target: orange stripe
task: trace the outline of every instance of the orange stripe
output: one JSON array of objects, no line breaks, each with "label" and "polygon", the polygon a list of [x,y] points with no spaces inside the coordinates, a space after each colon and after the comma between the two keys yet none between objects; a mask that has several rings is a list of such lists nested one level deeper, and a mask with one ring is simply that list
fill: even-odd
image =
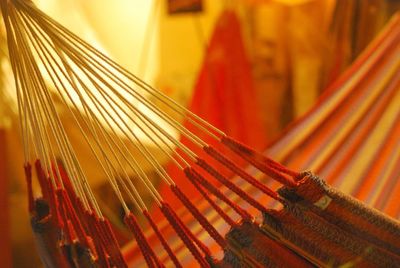
[{"label": "orange stripe", "polygon": [[[377,79],[375,73],[383,72],[385,70],[380,70],[387,65],[387,62],[391,59],[389,53],[383,58],[378,60],[379,65],[374,68],[369,70],[366,75],[366,78],[353,88],[351,93],[340,103],[337,104],[335,109],[332,110],[328,117],[325,118],[321,126],[314,131],[314,134],[308,138],[309,142],[303,145],[304,146],[300,156],[296,156],[292,165],[297,169],[312,168],[314,171],[317,167],[309,162],[314,158],[321,157],[321,150],[325,150],[330,149],[326,146],[332,143],[332,141],[337,134],[345,128],[350,131],[356,127],[357,123],[356,121],[354,126],[348,126],[346,122],[350,121],[353,114],[354,107],[360,107],[365,101],[365,94],[367,94],[368,86],[372,82]],[[368,109],[364,107],[365,113],[368,113]],[[369,100],[371,105],[375,104],[373,101]],[[378,91],[373,89],[370,91]]]},{"label": "orange stripe", "polygon": [[[304,134],[302,129],[307,127],[308,124],[313,121],[318,120],[318,116],[321,112],[321,107],[326,106],[330,102],[335,99],[335,95],[344,90],[347,91],[352,90],[349,88],[345,89],[348,82],[354,80],[354,79],[363,67],[364,65],[368,64],[368,69],[373,68],[376,62],[372,63],[369,61],[381,58],[384,53],[387,49],[388,44],[397,43],[393,41],[399,36],[399,27],[397,27],[400,22],[399,16],[392,20],[390,24],[383,30],[381,35],[368,47],[334,84],[329,87],[319,99],[314,107],[310,111],[300,118],[289,125],[278,139],[271,143],[268,150],[276,160],[283,161],[286,155],[285,151],[293,152],[296,146],[300,146],[299,140],[305,139],[312,134],[314,130],[318,128],[320,124],[314,125],[312,129],[308,129]],[[357,81],[364,78],[366,74],[362,74],[362,76],[357,78]],[[290,141],[291,145],[288,147],[285,141]],[[292,139],[297,140],[297,142],[293,143]]]},{"label": "orange stripe", "polygon": [[362,186],[357,192],[353,193],[355,197],[361,200],[365,200],[370,193],[374,190],[373,188],[375,180],[379,179],[379,175],[386,162],[388,161],[388,157],[390,157],[393,146],[398,140],[400,136],[400,124],[397,123],[391,134],[386,141],[386,145],[382,146],[381,150],[377,155],[373,163],[373,167],[365,175]]},{"label": "orange stripe", "polygon": [[388,201],[386,206],[383,210],[383,212],[390,216],[391,216],[398,219],[400,215],[400,193],[400,177],[398,177],[397,183],[393,189],[392,193]]}]

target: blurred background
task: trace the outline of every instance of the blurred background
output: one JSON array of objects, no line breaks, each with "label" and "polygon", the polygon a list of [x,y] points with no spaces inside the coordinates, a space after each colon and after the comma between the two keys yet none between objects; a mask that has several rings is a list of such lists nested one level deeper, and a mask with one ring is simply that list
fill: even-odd
[{"label": "blurred background", "polygon": [[[36,4],[44,11],[72,31],[107,54],[127,69],[229,134],[259,150],[265,149],[270,142],[277,138],[285,126],[309,110],[326,87],[335,80],[368,44],[400,6],[400,1],[394,0],[118,0],[36,0]],[[1,246],[0,252],[2,267],[41,267],[34,249],[29,222],[23,167],[22,147],[17,126],[17,106],[12,74],[9,66],[4,29],[2,29],[1,41],[0,116],[0,213]],[[122,234],[126,232],[120,222],[121,208],[105,180],[95,167],[88,166],[91,184],[97,194],[100,204]],[[87,147],[80,146],[82,137],[71,128],[69,135],[84,164]],[[159,179],[149,166],[146,171],[156,184]],[[61,113],[64,124],[68,126],[70,115]],[[159,158],[160,163],[168,165],[165,159]],[[184,118],[177,118],[183,122]]]}]

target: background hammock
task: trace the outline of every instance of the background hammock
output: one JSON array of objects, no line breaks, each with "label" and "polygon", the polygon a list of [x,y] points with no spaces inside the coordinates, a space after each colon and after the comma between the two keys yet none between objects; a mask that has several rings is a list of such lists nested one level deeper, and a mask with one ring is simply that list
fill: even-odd
[{"label": "background hammock", "polygon": [[[284,175],[286,171],[287,172],[290,172],[286,174],[288,174],[297,178],[297,177],[296,173],[291,173],[293,172],[288,171],[282,167],[281,167],[275,163],[276,164],[268,164],[267,167],[274,169],[278,168],[278,172],[279,171],[277,174],[279,175],[274,175],[278,178],[280,178],[279,174],[278,173],[283,172]],[[55,178],[52,178],[53,180],[57,178],[60,179],[60,174],[56,174],[57,173],[62,171],[56,171],[59,169],[55,169],[55,173],[55,174],[52,175],[51,176],[52,172],[50,168],[50,171],[49,169],[51,165],[48,164],[52,162],[52,161],[46,163],[46,155],[44,158],[45,162],[44,163],[45,169],[47,169],[47,172],[51,172],[49,173],[50,175],[50,177],[55,176]],[[21,3],[16,2],[20,5],[19,8],[23,8],[21,10],[25,9],[24,8],[29,12],[34,11],[34,9],[33,9],[29,11],[29,9],[32,7],[26,6],[25,7],[23,6],[27,4],[25,3],[19,2]],[[26,70],[18,70],[20,75],[25,78],[20,81],[23,81],[28,78],[24,72],[28,71]],[[40,128],[43,128],[44,126],[45,125],[40,126],[41,122],[40,124],[40,115],[36,120],[39,118],[39,121],[36,121],[36,124],[39,123],[39,131],[38,133],[39,135],[41,131]],[[23,54],[21,59],[20,57],[20,63],[23,62],[24,58],[24,57],[28,56],[29,58],[29,54],[25,54],[24,56]],[[234,148],[241,148],[240,145],[235,145],[235,143],[231,143],[231,144],[233,147]],[[19,31],[22,29],[17,27],[17,30],[14,32],[17,33],[17,39],[21,37],[18,36],[18,31]],[[30,98],[22,100],[25,102],[28,101],[25,105],[31,105],[33,104],[29,104],[29,99]],[[29,63],[26,62],[24,63],[26,68],[33,68],[31,67],[30,67]],[[25,118],[26,118],[32,115],[30,115],[25,112]],[[42,27],[46,26],[44,25],[46,24],[40,24],[44,22],[40,22],[39,25]],[[26,14],[21,16],[20,19],[23,18],[28,19],[25,17],[23,17],[27,14],[25,13]],[[46,186],[44,186],[44,188],[42,184],[42,188],[43,192],[46,188]],[[41,145],[36,142],[36,146],[43,146],[43,144]],[[29,179],[29,169],[27,169],[27,174]],[[258,198],[257,199],[258,202],[262,201],[262,199]],[[68,184],[66,180],[63,180],[65,184],[66,185]],[[288,181],[284,180],[282,181],[287,183],[291,184]],[[12,17],[16,15],[11,15],[11,18],[19,18],[17,17]],[[28,138],[24,141],[29,141],[29,135],[28,133]],[[64,197],[59,197],[60,199],[58,200],[63,200]],[[28,94],[29,96],[29,92],[24,91],[26,92],[23,94]],[[47,103],[51,108],[51,102],[49,103]],[[212,131],[216,131],[217,134],[219,132],[215,130],[214,130],[211,128]],[[46,112],[45,108],[44,107],[41,109],[45,109],[42,111]],[[61,54],[56,53],[62,58]],[[57,38],[56,36],[52,36],[52,38]],[[10,11],[13,12],[13,10],[11,7]],[[206,123],[205,126],[210,127]],[[110,163],[112,166],[112,163],[108,162],[110,166]],[[258,186],[262,189],[264,187]],[[71,57],[72,53],[68,56]],[[35,106],[33,106],[30,108],[27,109],[33,109],[31,108]],[[3,11],[5,10],[3,5]],[[14,26],[17,26],[17,24],[14,24]],[[72,71],[72,69],[68,71],[68,72]],[[53,211],[54,213],[54,209],[50,209]],[[28,24],[25,24],[25,28],[27,25]],[[56,40],[58,39],[53,39],[53,41]],[[39,78],[41,77],[40,76],[36,76]],[[49,30],[50,30],[50,28],[46,28]],[[34,71],[36,70],[32,69],[30,69]],[[199,121],[202,123],[205,123],[201,121]],[[34,126],[32,127],[38,127],[36,126],[32,125]],[[38,170],[40,171],[41,169],[39,168]],[[68,171],[68,173],[72,172],[70,171]],[[264,189],[267,193],[268,191]],[[60,45],[61,44],[62,46],[62,43],[58,44]],[[77,51],[75,51],[76,54],[76,52],[80,53]],[[43,106],[45,103],[42,103]],[[49,120],[49,118],[45,119],[48,120]],[[50,122],[51,124],[51,119],[50,118]],[[44,134],[42,132],[41,136],[42,135]],[[242,149],[242,153],[243,155],[243,150]],[[43,155],[41,158],[42,158],[43,161]],[[40,48],[40,44],[39,42],[39,46]],[[14,57],[16,56],[14,53]],[[112,181],[111,179],[111,183],[113,183]],[[51,207],[51,203],[50,201],[50,205]],[[16,21],[12,22],[15,23],[15,22]],[[65,63],[64,60],[63,63]],[[139,83],[141,83],[140,80]],[[25,86],[21,87],[24,88],[24,87]],[[54,122],[52,123],[53,125],[54,123]],[[42,136],[43,139],[44,136]],[[227,140],[224,141],[227,142]],[[60,146],[59,143],[58,146]],[[244,151],[245,153],[246,151],[246,150]],[[107,162],[108,161],[104,162],[107,163]],[[119,192],[117,191],[116,191],[117,193]],[[273,193],[272,196],[274,196]],[[120,198],[122,197],[120,196],[119,196]],[[62,201],[65,202],[65,201],[66,200]],[[34,202],[30,203],[33,204],[33,203]],[[146,251],[145,249],[144,253]],[[40,83],[40,78],[39,80]],[[145,86],[144,83],[143,85]],[[40,107],[35,107],[38,108]],[[197,117],[192,117],[195,118]],[[29,128],[28,131],[29,133]],[[74,174],[77,175],[79,174]],[[91,202],[93,201],[92,199]],[[19,40],[21,40],[20,38]],[[35,79],[37,79],[36,77]],[[30,120],[32,120],[31,118]],[[33,131],[32,129],[31,131]],[[219,134],[221,134],[220,132]],[[47,168],[46,166],[47,164]],[[68,166],[67,169],[68,170]],[[68,191],[70,191],[69,189]],[[76,225],[75,227],[77,227]],[[15,65],[14,66],[15,68]],[[93,81],[92,82],[93,84]],[[82,102],[82,99],[81,100]],[[238,146],[240,147],[237,147]],[[278,166],[275,166],[276,165]],[[40,178],[40,175],[39,176]],[[29,183],[29,180],[28,181]],[[57,183],[56,184],[57,186]],[[115,188],[115,185],[114,186]],[[214,238],[215,240],[215,237]]]}]

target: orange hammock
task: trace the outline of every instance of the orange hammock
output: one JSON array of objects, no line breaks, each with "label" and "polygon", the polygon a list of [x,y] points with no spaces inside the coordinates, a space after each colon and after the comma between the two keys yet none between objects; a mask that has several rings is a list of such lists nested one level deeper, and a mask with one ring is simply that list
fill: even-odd
[{"label": "orange hammock", "polygon": [[[33,229],[40,255],[46,267],[129,267],[135,267],[146,264],[150,267],[178,266],[185,267],[196,263],[202,267],[269,267],[284,266],[297,267],[346,265],[368,267],[385,266],[392,267],[400,262],[400,224],[395,220],[342,192],[335,190],[310,172],[296,172],[236,141],[134,76],[37,9],[30,1],[14,0],[0,2],[6,28],[11,63],[15,77],[26,160],[25,167]],[[379,174],[378,190],[389,187],[391,175],[398,166],[397,124],[399,96],[398,85],[400,21],[397,16],[342,78],[330,89],[312,111],[288,130],[269,150],[270,155],[296,169],[313,167],[325,176],[324,171],[357,185],[357,173]],[[45,73],[66,105],[70,99],[76,109],[71,111],[84,138],[94,136],[94,143],[87,139],[93,154],[95,163],[103,170],[125,212],[125,222],[135,238],[135,247],[122,254],[109,222],[103,215],[58,116],[53,97],[45,80]],[[175,164],[205,199],[195,203],[165,171],[142,143],[131,127],[136,124]],[[117,128],[132,143],[155,169],[184,207],[184,212],[175,212],[154,187],[122,140],[106,131],[105,126],[112,130]],[[144,97],[141,89],[164,104],[175,113],[186,116],[191,124],[232,153],[226,154],[198,137]],[[376,145],[376,134],[371,129],[372,124],[385,133],[376,151],[387,163],[376,162],[362,171],[357,163],[356,152]],[[165,219],[163,223],[155,223],[128,173],[131,169],[137,175],[144,189],[149,192]],[[196,150],[190,149],[175,139],[134,104],[136,100],[191,141]],[[235,163],[237,157],[246,161],[253,167],[245,171]],[[40,185],[41,195],[37,197],[31,188],[35,176]],[[127,199],[134,204],[141,215],[134,215],[127,204]],[[204,161],[196,151],[204,151],[213,161]],[[238,176],[230,179],[222,175],[223,168]],[[145,219],[150,231],[145,233],[139,219]],[[328,177],[328,183],[339,184],[333,177]],[[35,166],[36,176],[32,174],[31,161]],[[389,148],[382,144],[387,141],[393,145]],[[377,155],[370,151],[367,157]],[[137,251],[142,257],[137,259]],[[217,181],[221,187],[215,187]]]},{"label": "orange hammock", "polygon": [[[341,189],[345,189],[353,196],[395,218],[400,218],[399,194],[400,190],[399,169],[400,165],[399,144],[397,137],[399,136],[399,111],[398,107],[399,99],[399,20],[398,16],[393,19],[381,33],[338,80],[328,88],[315,107],[301,118],[290,125],[282,135],[267,148],[265,154],[297,170],[313,169],[331,184]],[[205,199],[195,204],[203,209],[202,212],[210,218],[213,225],[219,230],[225,231],[229,228],[214,210],[210,212]],[[270,207],[274,204],[250,187],[241,183],[239,179],[233,179],[246,191],[250,191],[250,195]],[[253,174],[271,188],[276,187],[277,183],[266,178],[257,170],[250,170]],[[125,247],[126,256],[135,256],[135,245]],[[227,192],[225,193],[235,202],[240,202],[240,198]],[[315,202],[321,197],[320,195],[308,196]],[[351,232],[358,230],[359,235],[367,235],[353,226]],[[182,213],[177,213],[183,218],[188,217],[182,208]],[[365,162],[365,154],[370,155],[369,162]],[[348,215],[342,214],[341,218],[348,219]],[[204,235],[204,231],[199,231],[197,235]],[[335,217],[331,216],[328,221],[333,221]]]}]

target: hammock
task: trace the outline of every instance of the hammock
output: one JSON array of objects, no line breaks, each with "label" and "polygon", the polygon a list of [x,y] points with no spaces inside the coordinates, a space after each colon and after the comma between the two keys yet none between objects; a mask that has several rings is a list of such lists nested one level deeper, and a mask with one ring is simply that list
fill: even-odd
[{"label": "hammock", "polygon": [[[282,266],[308,267],[314,265],[322,266],[357,265],[365,267],[394,266],[400,262],[400,226],[397,221],[330,187],[310,172],[298,173],[234,140],[134,76],[37,9],[29,0],[1,1],[1,7],[7,32],[9,52],[17,89],[21,130],[24,143],[26,176],[29,192],[29,209],[32,216],[32,225],[40,255],[46,267],[127,267],[128,255],[123,256],[111,227],[97,203],[84,172],[70,143],[58,115],[54,99],[59,98],[76,120],[76,126],[90,145],[94,162],[104,173],[124,209],[126,224],[132,232],[145,263],[151,267],[186,266],[194,262],[203,267]],[[185,193],[165,171],[138,137],[138,129],[178,166],[207,202],[205,211],[202,204],[193,204],[189,193]],[[160,195],[126,146],[126,141],[133,145],[154,168],[184,206],[189,217],[178,215]],[[177,122],[169,113],[185,117],[197,128],[231,151],[238,158],[242,158],[281,187],[278,191],[274,190],[272,182],[261,183],[254,171],[241,169],[228,154],[223,154],[212,145],[206,143]],[[393,54],[388,74],[393,74],[398,62],[399,19],[394,19],[368,58],[377,51],[386,54]],[[150,194],[168,223],[166,228],[152,219],[136,185],[132,182],[130,174],[135,174],[142,188]],[[189,149],[156,123],[159,119],[164,121],[191,141],[195,149]],[[221,174],[213,161],[236,174],[237,178],[229,179]],[[210,210],[230,228],[227,234],[210,217]],[[168,113],[156,107],[144,94],[150,95],[168,109]],[[145,220],[155,236],[144,233],[140,221]],[[198,156],[198,151],[203,151],[215,160],[207,162]],[[128,199],[140,213],[137,217],[127,205]],[[32,183],[40,183],[41,194],[34,193]],[[312,117],[312,113],[292,128],[295,129]],[[55,94],[45,82],[45,77],[49,77]],[[254,218],[253,212],[262,213],[263,219]],[[146,107],[146,112],[137,108],[138,103]],[[284,137],[270,148],[278,148]],[[335,100],[338,91],[331,90]],[[250,187],[257,192],[253,193],[245,187]],[[36,174],[32,174],[32,160]],[[91,143],[87,136],[96,138]],[[224,186],[215,187],[215,181]],[[397,82],[395,74],[390,80]],[[156,247],[158,242],[164,250]],[[297,146],[287,145],[293,150]]]},{"label": "hammock", "polygon": [[[399,112],[398,108],[399,98],[399,55],[399,19],[397,15],[354,63],[336,82],[329,87],[313,109],[288,127],[283,135],[270,145],[264,154],[269,156],[296,170],[312,170],[321,175],[330,184],[395,218],[400,218],[399,195],[400,188],[399,171],[399,143],[397,138],[399,134]],[[217,217],[217,213],[208,209],[206,201],[202,200],[195,204],[199,207],[204,208],[202,211],[216,228],[222,232],[226,232],[230,229],[221,218]],[[234,182],[256,199],[270,207],[274,207],[274,202],[260,194],[249,186],[244,184],[239,179],[233,178]],[[260,171],[253,168],[249,170],[253,175],[268,186],[274,188],[277,184],[265,177]],[[134,259],[137,253],[136,245],[130,245],[125,248],[126,255],[132,258],[132,264],[141,264]],[[240,198],[228,192],[224,193],[234,201],[242,205]],[[352,232],[356,231],[361,235],[366,235],[353,226]],[[182,210],[178,214],[184,219],[186,213]],[[196,224],[189,220],[187,224],[192,226]],[[204,235],[204,231],[199,231],[198,236]],[[330,217],[329,221],[335,221],[334,217]],[[318,194],[312,200],[317,201]],[[345,215],[341,215],[345,219],[349,218]]]}]

